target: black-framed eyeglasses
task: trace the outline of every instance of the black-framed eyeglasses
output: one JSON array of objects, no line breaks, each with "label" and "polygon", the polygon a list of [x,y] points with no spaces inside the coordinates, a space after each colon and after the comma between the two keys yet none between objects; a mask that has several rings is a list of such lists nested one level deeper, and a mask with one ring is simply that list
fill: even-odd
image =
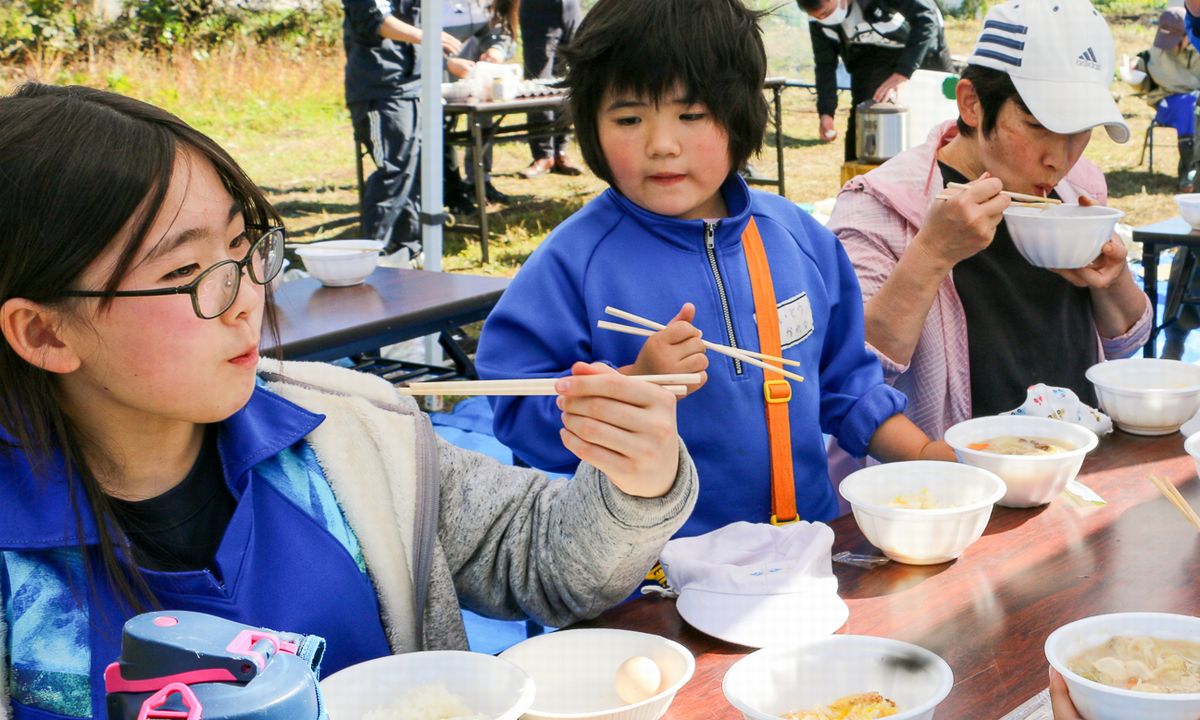
[{"label": "black-framed eyeglasses", "polygon": [[277,275],[283,266],[286,232],[283,227],[247,224],[247,231],[258,230],[262,233],[251,245],[245,258],[241,260],[224,260],[209,267],[191,282],[180,287],[145,290],[90,291],[86,290],[65,291],[61,295],[72,297],[147,297],[185,294],[190,295],[193,308],[197,316],[203,319],[212,319],[218,317],[231,307],[237,298],[243,270],[247,270],[251,280],[260,285],[266,285]]}]

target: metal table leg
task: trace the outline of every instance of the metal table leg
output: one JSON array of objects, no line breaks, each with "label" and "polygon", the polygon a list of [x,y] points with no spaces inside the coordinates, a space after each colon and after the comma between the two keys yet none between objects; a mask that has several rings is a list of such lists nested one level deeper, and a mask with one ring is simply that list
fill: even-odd
[{"label": "metal table leg", "polygon": [[481,259],[483,264],[489,263],[488,240],[488,218],[486,206],[486,197],[484,161],[483,123],[478,114],[473,112],[469,115],[474,151],[473,163],[474,171],[475,197],[478,210],[479,228],[479,237],[481,245]]},{"label": "metal table leg", "polygon": [[1142,240],[1142,262],[1144,273],[1143,282],[1145,291],[1150,301],[1152,313],[1150,336],[1143,348],[1143,356],[1149,358],[1156,357],[1156,339],[1160,327],[1157,318],[1157,278],[1159,246],[1152,241]]},{"label": "metal table leg", "polygon": [[783,85],[773,87],[773,100],[775,120],[775,133],[777,164],[778,194],[786,198],[784,171],[785,169],[782,124],[782,97]]}]

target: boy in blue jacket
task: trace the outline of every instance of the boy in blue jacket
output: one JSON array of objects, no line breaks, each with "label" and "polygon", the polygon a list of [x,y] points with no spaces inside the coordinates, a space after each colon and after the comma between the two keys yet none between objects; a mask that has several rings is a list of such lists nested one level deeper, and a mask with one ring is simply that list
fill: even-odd
[{"label": "boy in blue jacket", "polygon": [[[907,399],[883,382],[881,368],[864,343],[861,297],[852,266],[835,237],[787,199],[751,190],[735,171],[761,146],[768,113],[762,93],[766,62],[756,14],[736,0],[600,0],[586,18],[567,52],[570,107],[585,161],[611,187],[554,230],[522,268],[486,322],[475,361],[480,374],[488,378],[561,376],[578,360],[605,360],[627,374],[706,371],[704,387],[679,404],[679,430],[697,464],[701,485],[699,502],[679,536],[697,535],[736,521],[830,520],[839,508],[828,474],[822,432],[832,434],[850,453],[883,459],[955,459],[948,445],[931,441],[902,414]],[[537,467],[565,472],[574,467],[587,425],[582,404],[563,398],[509,397],[494,399],[496,436]],[[722,355],[707,357],[700,338],[799,361],[800,383]],[[648,339],[598,329],[607,305],[670,324]]]}]

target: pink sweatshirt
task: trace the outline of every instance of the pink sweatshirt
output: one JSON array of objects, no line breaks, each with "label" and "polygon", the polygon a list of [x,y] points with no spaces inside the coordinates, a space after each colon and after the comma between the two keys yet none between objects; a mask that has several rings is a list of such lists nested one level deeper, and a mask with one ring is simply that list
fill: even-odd
[{"label": "pink sweatshirt", "polygon": [[[953,120],[934,128],[926,143],[902,153],[871,172],[852,179],[842,189],[827,227],[839,237],[855,267],[865,302],[878,292],[920,229],[936,195],[945,187],[937,161],[937,151],[959,133]],[[940,438],[949,426],[971,417],[970,373],[965,312],[950,275],[941,282],[908,365],[899,364],[873,348],[884,369],[885,379],[909,397],[906,415],[932,438]],[[1102,171],[1091,162],[1081,158],[1055,189],[1064,202],[1073,203],[1084,193],[1100,204],[1107,202],[1107,186]],[[1141,318],[1124,334],[1115,338],[1096,337],[1104,358],[1129,357],[1148,340],[1152,316],[1148,298]],[[831,453],[831,472],[848,457],[836,461]]]}]

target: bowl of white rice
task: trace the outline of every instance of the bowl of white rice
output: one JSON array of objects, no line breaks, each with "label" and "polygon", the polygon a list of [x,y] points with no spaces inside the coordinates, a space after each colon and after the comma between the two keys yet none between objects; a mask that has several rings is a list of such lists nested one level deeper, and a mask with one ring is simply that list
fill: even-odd
[{"label": "bowl of white rice", "polygon": [[461,651],[429,651],[388,656],[351,666],[329,676],[319,684],[330,720],[517,720],[533,703],[535,694],[534,683],[525,672],[512,663],[491,655]]}]

